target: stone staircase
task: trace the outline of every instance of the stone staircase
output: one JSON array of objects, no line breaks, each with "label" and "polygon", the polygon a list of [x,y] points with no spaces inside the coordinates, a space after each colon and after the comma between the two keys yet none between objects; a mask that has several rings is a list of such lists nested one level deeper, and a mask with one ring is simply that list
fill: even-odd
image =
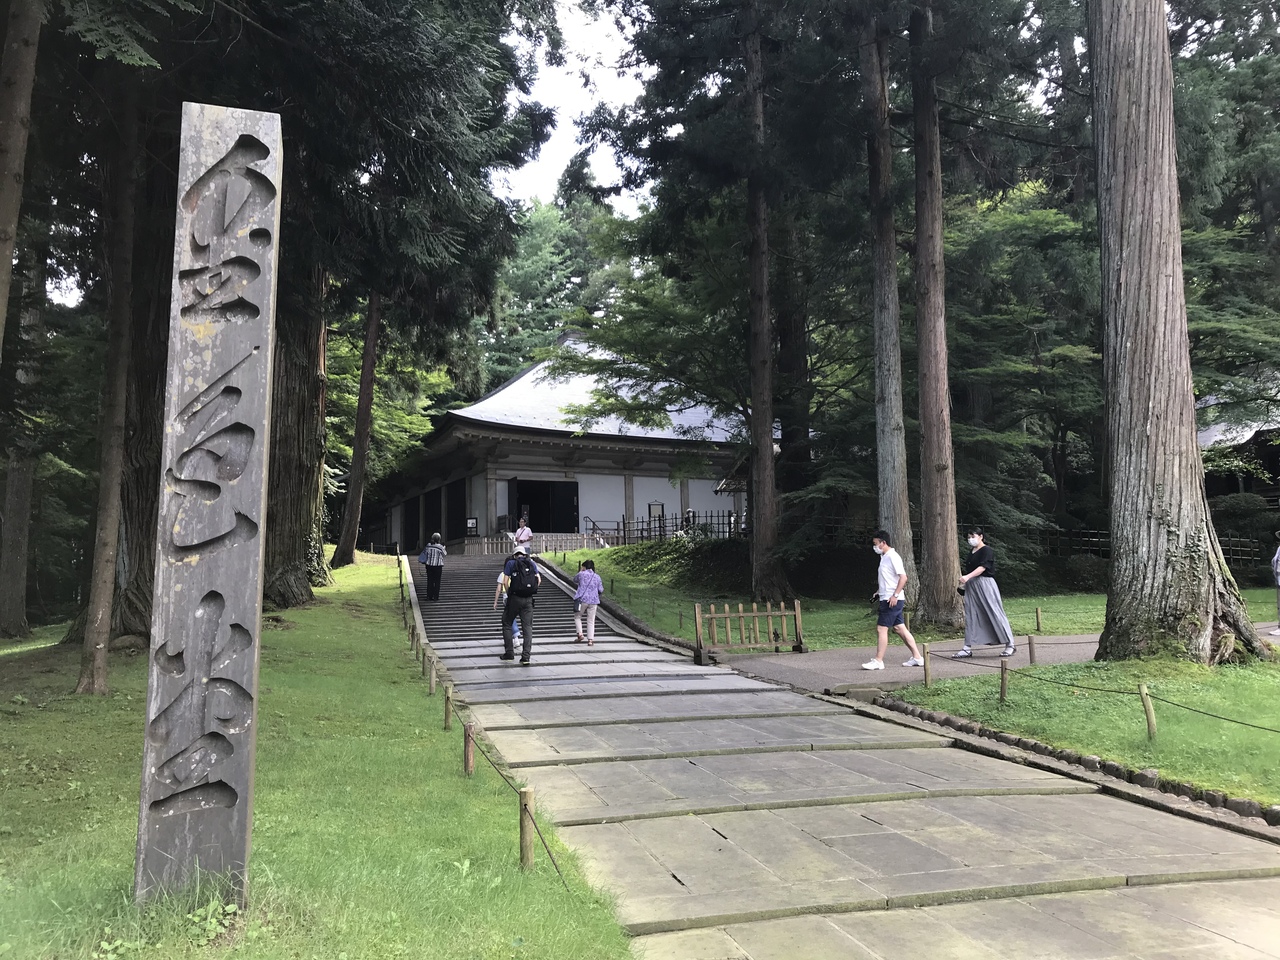
[{"label": "stone staircase", "polygon": [[[1206,956],[1227,956],[1237,943],[1280,943],[1280,914],[1203,916],[1174,894],[1127,893],[1191,881],[1280,876],[1280,847],[1100,794],[1091,783],[960,749],[947,736],[859,715],[845,706],[740,675],[640,641],[601,618],[594,648],[574,642],[571,595],[546,576],[536,605],[532,665],[497,660],[503,646],[493,596],[501,557],[450,558],[438,603],[425,603],[423,569],[412,562],[428,641],[467,710],[518,777],[535,787],[538,807],[578,855],[590,879],[617,896],[618,916],[648,960],[821,960],[852,957],[1155,957],[1145,946],[1204,948]],[[1255,879],[1246,891],[1206,882],[1196,887],[1218,904],[1243,896],[1280,902],[1280,881]]]}]

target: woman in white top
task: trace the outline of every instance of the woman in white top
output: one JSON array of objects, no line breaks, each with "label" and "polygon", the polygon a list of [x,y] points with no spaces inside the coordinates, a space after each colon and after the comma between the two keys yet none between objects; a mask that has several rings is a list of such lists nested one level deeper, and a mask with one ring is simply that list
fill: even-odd
[{"label": "woman in white top", "polygon": [[514,535],[514,539],[516,547],[523,546],[527,546],[533,538],[533,534],[527,524],[527,518],[522,517],[519,522],[519,526]]}]

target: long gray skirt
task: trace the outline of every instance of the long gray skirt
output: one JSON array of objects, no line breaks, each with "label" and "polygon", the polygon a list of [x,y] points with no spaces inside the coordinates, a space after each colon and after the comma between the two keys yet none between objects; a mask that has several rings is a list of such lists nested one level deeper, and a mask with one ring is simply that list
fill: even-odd
[{"label": "long gray skirt", "polygon": [[995,578],[980,576],[970,580],[965,588],[964,602],[965,612],[965,648],[977,645],[1001,644],[1007,647],[1014,647],[1014,641],[1010,625],[1003,609],[1001,596]]}]

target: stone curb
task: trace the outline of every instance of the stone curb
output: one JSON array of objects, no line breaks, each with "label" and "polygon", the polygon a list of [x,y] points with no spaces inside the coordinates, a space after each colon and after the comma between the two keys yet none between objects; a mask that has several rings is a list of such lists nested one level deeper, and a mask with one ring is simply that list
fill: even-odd
[{"label": "stone curb", "polygon": [[854,703],[839,698],[814,695],[819,700],[848,703],[855,713],[920,730],[937,732],[936,727],[944,727],[955,746],[1094,784],[1103,792],[1190,819],[1280,845],[1280,805],[1263,808],[1257,801],[1228,797],[1220,791],[1205,791],[1191,784],[1163,778],[1155,769],[1136,771],[1099,757],[1051,747],[1039,741],[996,730],[967,719],[927,709],[890,697],[879,696],[870,704]]}]

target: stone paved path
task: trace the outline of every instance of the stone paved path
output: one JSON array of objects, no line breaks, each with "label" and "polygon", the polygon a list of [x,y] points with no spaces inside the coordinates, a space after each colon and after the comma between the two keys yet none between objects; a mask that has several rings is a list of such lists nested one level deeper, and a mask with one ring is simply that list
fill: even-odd
[{"label": "stone paved path", "polygon": [[535,787],[540,809],[579,856],[591,880],[617,895],[619,919],[635,937],[635,951],[651,960],[823,960],[830,958],[1009,957],[1280,957],[1280,878],[1280,851],[1278,846],[1102,795],[1090,784],[953,748],[949,738],[855,715],[842,707],[646,645],[602,624],[594,648],[573,642],[570,599],[545,582],[535,612],[533,664],[501,663],[498,617],[490,607],[500,558],[450,559],[440,603],[422,605],[426,633],[462,701],[516,774]]}]

